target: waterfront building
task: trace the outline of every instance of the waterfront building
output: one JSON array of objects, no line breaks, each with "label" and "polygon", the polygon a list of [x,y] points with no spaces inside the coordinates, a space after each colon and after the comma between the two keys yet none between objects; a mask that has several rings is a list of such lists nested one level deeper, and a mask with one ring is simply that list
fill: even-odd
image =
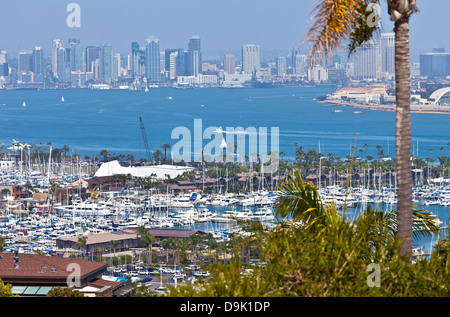
[{"label": "waterfront building", "polygon": [[[21,297],[45,297],[53,288],[68,288],[68,282],[74,282],[73,288],[88,297],[101,297],[132,296],[134,290],[123,283],[119,281],[108,281],[102,279],[102,274],[106,272],[108,268],[107,264],[103,263],[72,258],[21,253],[16,252],[14,253],[2,253],[0,256],[0,277],[5,284],[10,284],[12,293]],[[78,268],[80,275],[76,282],[73,279],[73,270]]]},{"label": "waterfront building", "polygon": [[437,77],[444,77],[450,75],[450,53],[445,53],[445,50],[442,48],[435,48],[432,52],[420,55],[420,76],[428,77],[432,78]]},{"label": "waterfront building", "polygon": [[248,81],[251,81],[253,75],[249,74],[237,73],[233,74],[229,74],[225,73],[224,75],[224,79],[222,83],[222,87],[230,88],[233,87],[243,87],[244,83]]},{"label": "waterfront building", "polygon": [[320,82],[324,82],[328,81],[328,69],[322,66],[318,65],[317,65],[309,69],[308,70],[308,79],[309,81]]},{"label": "waterfront building", "polygon": [[258,74],[260,71],[261,66],[260,61],[260,47],[254,44],[244,44],[242,48],[242,69],[244,73],[250,74],[254,74],[254,73]]},{"label": "waterfront building", "polygon": [[154,176],[155,173],[157,179],[166,179],[167,175],[169,175],[171,179],[175,178],[185,172],[195,170],[191,167],[181,166],[167,165],[147,166],[125,167],[120,165],[118,161],[110,161],[102,164],[95,174],[94,177],[100,177],[116,175],[125,175],[129,174],[135,177],[142,177],[142,178]]},{"label": "waterfront building", "polygon": [[77,71],[72,71],[71,74],[70,80],[70,84],[72,87],[81,88],[85,87],[86,85],[86,74],[85,72]]},{"label": "waterfront building", "polygon": [[202,61],[201,44],[201,40],[199,36],[195,35],[190,38],[188,46],[189,61],[188,68],[188,72],[187,74],[191,76],[196,76],[202,72]]},{"label": "waterfront building", "polygon": [[213,75],[199,74],[196,76],[178,76],[177,79],[178,84],[185,85],[216,85],[218,82],[218,75]]},{"label": "waterfront building", "polygon": [[381,73],[381,61],[380,48],[377,42],[373,38],[355,49],[355,51],[353,54],[353,79],[358,80],[379,80]]},{"label": "waterfront building", "polygon": [[145,71],[145,75],[147,79],[147,82],[160,82],[161,78],[160,43],[158,38],[154,36],[149,36],[146,40],[146,56]]},{"label": "waterfront building", "polygon": [[112,48],[110,44],[105,44],[101,46],[101,47],[99,59],[99,79],[103,80],[106,83],[110,83],[112,79],[112,74],[113,70],[112,67],[113,59],[113,55]]},{"label": "waterfront building", "polygon": [[391,78],[395,76],[395,33],[382,33],[381,36],[381,71],[385,78]]},{"label": "waterfront building", "polygon": [[224,62],[224,72],[227,74],[231,74],[229,75],[235,74],[236,64],[235,55],[233,54],[225,54],[223,64]]}]

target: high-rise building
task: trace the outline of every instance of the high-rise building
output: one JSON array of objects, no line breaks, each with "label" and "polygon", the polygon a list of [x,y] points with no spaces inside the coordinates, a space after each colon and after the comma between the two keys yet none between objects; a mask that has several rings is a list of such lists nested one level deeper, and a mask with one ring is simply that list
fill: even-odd
[{"label": "high-rise building", "polygon": [[420,55],[420,76],[424,76],[432,78],[435,77],[442,77],[450,75],[450,54],[445,52],[445,50],[441,48],[434,48],[432,53],[428,53]]},{"label": "high-rise building", "polygon": [[[169,53],[169,61],[168,66],[166,61],[166,69],[168,68],[169,70],[169,79],[172,80],[176,79],[178,72],[177,68],[178,66],[178,55],[179,51],[177,50],[176,50]],[[167,50],[166,52],[166,59],[167,61]]]},{"label": "high-rise building", "polygon": [[22,80],[22,74],[25,73],[33,71],[32,67],[33,63],[32,60],[34,55],[30,52],[19,52],[18,57],[18,80]]},{"label": "high-rise building", "polygon": [[356,49],[353,55],[354,61],[353,78],[357,80],[376,80],[380,78],[381,72],[381,63],[380,48],[374,39],[372,39],[363,43],[358,47]]},{"label": "high-rise building", "polygon": [[51,59],[52,59],[51,63],[52,71],[53,74],[56,78],[58,75],[58,51],[62,46],[62,40],[60,39],[54,39],[52,42],[52,54]]},{"label": "high-rise building", "polygon": [[[178,53],[179,49],[165,49],[165,55],[164,53],[165,61],[165,71],[170,74],[172,71],[173,73],[172,66],[176,68],[177,65],[173,65],[173,63],[171,63],[171,54],[174,52],[176,52],[176,58],[178,61]],[[175,69],[175,73],[176,75],[176,71]],[[173,56],[175,56],[174,54]]]},{"label": "high-rise building", "polygon": [[201,44],[201,40],[199,36],[195,35],[190,38],[188,46],[189,55],[188,74],[188,75],[192,76],[196,76],[201,73],[202,69],[202,61]]},{"label": "high-rise building", "polygon": [[0,77],[5,76],[9,76],[9,65],[7,62],[6,55],[6,51],[4,50],[0,50]]},{"label": "high-rise building", "polygon": [[119,53],[115,53],[113,57],[113,73],[112,78],[115,82],[122,74],[121,73],[121,67],[122,69],[121,62],[121,56]]},{"label": "high-rise building", "polygon": [[131,66],[130,71],[131,69],[131,75],[133,78],[141,75],[140,70],[141,51],[139,43],[135,42],[132,42],[131,47]]},{"label": "high-rise building", "polygon": [[85,71],[85,67],[84,56],[83,47],[79,44],[75,44],[71,46],[70,55],[70,65],[71,71],[75,71],[75,72],[79,71],[83,72]]},{"label": "high-rise building", "polygon": [[86,72],[93,72],[93,63],[100,58],[100,47],[94,46],[87,46],[85,50],[85,56],[86,68]]},{"label": "high-rise building", "polygon": [[236,64],[235,54],[227,54],[225,55],[224,56],[224,62],[223,60],[224,66],[224,72],[227,74],[235,74]]},{"label": "high-rise building", "polygon": [[282,76],[286,75],[287,67],[287,62],[285,57],[278,57],[276,61],[277,72],[277,76],[283,77]]},{"label": "high-rise building", "polygon": [[300,76],[306,76],[307,74],[307,69],[305,64],[306,56],[304,55],[296,55],[294,58],[294,63],[293,68],[294,66],[294,71],[295,75]]},{"label": "high-rise building", "polygon": [[33,49],[32,66],[32,70],[35,75],[42,74],[44,73],[44,64],[43,51],[41,47],[35,47],[34,51]]},{"label": "high-rise building", "polygon": [[110,83],[112,79],[113,65],[113,55],[112,48],[110,44],[105,44],[101,46],[99,60],[99,79],[103,80],[103,82],[108,83]]},{"label": "high-rise building", "polygon": [[161,64],[160,57],[161,59],[160,48],[160,43],[158,38],[154,36],[149,36],[146,40],[145,71],[145,75],[147,79],[147,82],[159,82],[161,79]]},{"label": "high-rise building", "polygon": [[259,73],[260,71],[260,50],[259,46],[252,44],[244,44],[242,48],[242,69],[244,73],[249,74]]},{"label": "high-rise building", "polygon": [[395,33],[381,33],[381,44],[380,48],[381,52],[381,71],[385,77],[390,77],[395,76]]},{"label": "high-rise building", "polygon": [[66,61],[66,50],[64,47],[60,47],[57,52],[57,76],[58,80],[60,83],[65,82],[69,78],[65,75],[67,74],[68,67],[69,69],[68,64]]}]

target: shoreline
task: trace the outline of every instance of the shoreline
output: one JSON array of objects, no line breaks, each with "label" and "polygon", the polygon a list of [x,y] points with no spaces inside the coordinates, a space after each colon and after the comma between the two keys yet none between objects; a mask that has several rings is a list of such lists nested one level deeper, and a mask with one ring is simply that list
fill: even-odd
[{"label": "shoreline", "polygon": [[[358,109],[373,110],[380,111],[395,112],[397,106],[393,105],[378,105],[356,104],[342,101],[327,100],[323,101],[317,101],[327,106],[345,106],[352,107]],[[423,105],[411,105],[411,113],[418,113],[441,114],[450,114],[450,107],[441,106]]]}]

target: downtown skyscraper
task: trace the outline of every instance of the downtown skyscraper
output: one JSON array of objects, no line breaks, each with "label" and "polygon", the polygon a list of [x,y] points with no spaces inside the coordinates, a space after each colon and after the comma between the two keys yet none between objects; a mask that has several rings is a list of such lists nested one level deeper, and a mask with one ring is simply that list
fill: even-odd
[{"label": "downtown skyscraper", "polygon": [[353,55],[354,61],[353,78],[357,80],[378,80],[381,76],[381,59],[380,48],[379,44],[374,40],[376,39],[372,39],[363,43],[358,47],[356,49]]},{"label": "downtown skyscraper", "polygon": [[224,62],[224,69],[225,73],[230,74],[235,74],[235,69],[236,65],[235,56],[234,54],[225,54],[223,64]]},{"label": "downtown skyscraper", "polygon": [[199,36],[195,35],[190,38],[188,46],[189,61],[188,66],[188,75],[193,76],[197,76],[197,75],[202,73],[202,61],[201,44],[201,40]]},{"label": "downtown skyscraper", "polygon": [[161,77],[160,46],[160,42],[158,38],[154,36],[149,36],[146,40],[146,55],[145,76],[148,82],[156,83],[161,81]]},{"label": "downtown skyscraper", "polygon": [[242,69],[244,73],[249,74],[253,74],[255,75],[260,72],[260,66],[261,68],[260,59],[260,47],[254,44],[244,44],[242,48]]},{"label": "downtown skyscraper", "polygon": [[381,43],[380,47],[381,55],[381,71],[384,77],[391,77],[395,76],[395,33],[381,33]]},{"label": "downtown skyscraper", "polygon": [[113,55],[112,48],[110,44],[105,44],[100,47],[99,65],[99,77],[102,81],[106,83],[110,83],[112,79],[113,75]]}]

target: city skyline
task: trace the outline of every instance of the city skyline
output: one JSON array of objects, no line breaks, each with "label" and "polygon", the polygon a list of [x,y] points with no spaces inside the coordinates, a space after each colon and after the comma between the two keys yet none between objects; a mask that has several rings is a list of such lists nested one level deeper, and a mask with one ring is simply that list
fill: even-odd
[{"label": "city skyline", "polygon": [[[31,50],[37,46],[42,47],[47,58],[51,50],[53,39],[81,38],[85,46],[109,44],[119,53],[124,54],[129,51],[130,42],[141,42],[154,33],[161,41],[161,49],[187,46],[187,40],[194,34],[198,34],[202,39],[203,59],[222,56],[226,53],[237,53],[245,43],[253,43],[260,46],[264,54],[280,55],[282,51],[289,52],[295,44],[301,41],[309,25],[309,20],[315,1],[282,1],[275,6],[270,2],[249,0],[244,3],[232,0],[225,6],[218,2],[195,0],[187,2],[178,1],[167,3],[149,3],[141,1],[133,1],[124,5],[112,5],[103,1],[89,2],[85,0],[77,1],[81,8],[81,28],[71,28],[66,25],[66,20],[69,13],[65,9],[70,2],[53,3],[48,0],[36,1],[24,0],[19,3],[15,2],[2,4],[4,16],[0,22],[0,28],[8,31],[3,34],[0,48],[14,55],[23,50]],[[437,0],[431,4],[427,2],[419,3],[419,11],[411,21],[411,49],[412,61],[419,61],[419,55],[425,53],[438,46],[450,51],[450,40],[439,36],[441,29],[450,29],[450,23],[443,15],[450,7],[449,1]],[[382,33],[391,33],[393,24],[387,15],[386,7],[382,6]],[[302,45],[303,52],[307,53],[307,48]]]}]

